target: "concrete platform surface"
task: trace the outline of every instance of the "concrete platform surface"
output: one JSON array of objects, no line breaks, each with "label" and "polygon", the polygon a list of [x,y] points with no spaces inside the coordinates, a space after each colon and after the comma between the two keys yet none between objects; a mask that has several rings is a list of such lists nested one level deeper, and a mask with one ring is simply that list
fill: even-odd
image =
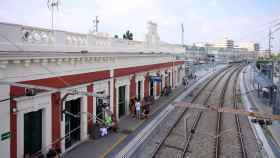
[{"label": "concrete platform surface", "polygon": [[[112,157],[116,154],[135,137],[136,137],[139,132],[146,126],[164,109],[175,99],[186,90],[183,86],[179,86],[173,90],[172,96],[164,96],[155,101],[154,105],[151,106],[151,115],[149,119],[139,120],[130,116],[131,115],[123,116],[120,120],[119,125],[119,129],[117,133],[111,133],[110,135],[100,138],[96,140],[88,140],[78,145],[71,150],[61,156],[64,158],[76,158],[80,157],[87,158],[95,158]],[[197,73],[198,79],[204,77],[213,70],[207,70],[203,69]],[[198,80],[192,80],[189,85],[193,85]],[[224,67],[224,65],[220,65],[215,69],[218,70]]]}]

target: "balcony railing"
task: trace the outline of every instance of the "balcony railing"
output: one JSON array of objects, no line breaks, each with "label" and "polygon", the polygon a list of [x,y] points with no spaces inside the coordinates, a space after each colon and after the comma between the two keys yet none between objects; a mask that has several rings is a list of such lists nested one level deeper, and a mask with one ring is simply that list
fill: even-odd
[{"label": "balcony railing", "polygon": [[145,41],[132,41],[120,39],[113,38],[108,36],[108,34],[99,35],[75,33],[71,32],[56,30],[51,30],[42,28],[34,27],[12,24],[4,23],[0,23],[0,51],[7,51],[5,52],[14,51],[26,51],[43,52],[47,51],[58,52],[79,52],[83,50],[90,52],[128,52],[132,53],[136,52],[151,53],[170,53],[174,54],[179,53],[184,53],[185,51],[183,47],[179,45],[165,44],[157,44],[160,42],[152,43],[148,43],[149,40]]}]

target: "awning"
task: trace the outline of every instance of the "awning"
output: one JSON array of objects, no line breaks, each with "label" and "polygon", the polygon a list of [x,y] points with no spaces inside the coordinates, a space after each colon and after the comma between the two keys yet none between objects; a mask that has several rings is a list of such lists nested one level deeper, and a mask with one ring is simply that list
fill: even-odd
[{"label": "awning", "polygon": [[256,82],[262,87],[270,87],[275,86],[271,79],[268,78],[268,77],[261,73],[256,73],[255,78]]},{"label": "awning", "polygon": [[150,81],[161,82],[162,80],[160,76],[149,76],[149,79]]}]

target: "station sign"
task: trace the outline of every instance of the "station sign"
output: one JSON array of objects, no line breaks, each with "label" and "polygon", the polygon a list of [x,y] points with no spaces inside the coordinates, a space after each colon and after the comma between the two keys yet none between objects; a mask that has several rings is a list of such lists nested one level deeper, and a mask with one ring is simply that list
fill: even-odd
[{"label": "station sign", "polygon": [[9,138],[10,138],[11,134],[11,132],[6,132],[2,134],[1,135],[1,141],[5,140]]}]

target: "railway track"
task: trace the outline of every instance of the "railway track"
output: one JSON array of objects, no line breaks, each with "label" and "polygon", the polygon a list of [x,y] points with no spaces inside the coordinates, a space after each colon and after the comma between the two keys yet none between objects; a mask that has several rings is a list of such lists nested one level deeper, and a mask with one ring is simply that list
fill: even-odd
[{"label": "railway track", "polygon": [[[245,158],[247,157],[244,144],[242,132],[241,134],[241,127],[238,116],[235,113],[234,117],[232,114],[228,115],[228,114],[224,116],[224,114],[219,112],[217,112],[218,118],[217,116],[216,132],[214,158],[226,157],[230,156],[233,157],[240,157]],[[221,93],[219,106],[220,108],[233,105],[233,108],[237,108],[237,104],[238,104],[236,89],[237,85],[238,77],[242,68],[242,66],[234,70],[233,75],[235,77],[228,77],[226,83],[223,88]],[[226,96],[229,96],[227,100],[231,103],[225,105],[226,95],[227,92],[231,92]],[[230,91],[229,85],[232,78],[233,80],[232,91]],[[234,129],[231,129],[231,126],[235,126],[237,131],[236,132],[237,134],[233,133]],[[241,153],[236,147],[232,148],[233,145],[240,146]],[[239,141],[239,143],[236,142],[236,136]],[[234,134],[229,135],[228,132],[232,133]],[[221,140],[224,139],[223,141]],[[234,152],[234,156],[233,155]]]},{"label": "railway track", "polygon": [[[192,138],[197,133],[202,133],[204,132],[199,132],[199,129],[197,129],[198,124],[199,120],[201,123],[201,119],[202,117],[203,111],[200,111],[198,116],[197,116],[193,122],[193,124],[191,129],[191,133],[188,139],[187,140],[186,147],[185,145],[184,151],[182,157],[185,157],[188,151],[190,154],[189,148],[191,144]],[[225,92],[228,86],[230,78],[231,78],[231,74],[238,70],[237,69],[236,67],[229,71],[229,72],[224,85],[223,85],[220,97],[219,98],[219,106],[223,106],[222,105],[224,102]],[[213,116],[212,114],[212,119],[213,117],[215,118],[216,116],[216,120],[219,120],[221,119],[221,115],[220,117],[218,112],[215,117],[215,115]],[[216,133],[220,131],[220,125],[217,124],[217,128],[215,130]],[[204,117],[208,119],[204,122],[211,122],[213,121],[209,121],[208,118],[211,119],[211,117],[205,116]],[[207,100],[207,102],[204,102],[204,105],[207,105],[208,101],[210,100]],[[209,134],[210,132],[211,134],[211,129],[206,128],[206,130],[210,130]],[[217,141],[214,143],[212,143],[217,145],[217,142],[219,143],[219,141]],[[220,152],[215,150],[218,148],[215,148],[214,152]],[[204,157],[209,157],[209,155],[204,155]],[[215,139],[219,138],[220,137],[215,137]],[[195,156],[194,154],[190,156]],[[210,140],[209,143],[210,144],[211,144]],[[217,121],[218,124],[219,121]],[[205,131],[204,133],[206,133]],[[211,135],[210,133],[209,135]],[[198,157],[200,157],[199,155]]]},{"label": "railway track", "polygon": [[[227,132],[231,130],[235,132],[236,133],[230,132],[233,134],[224,136],[219,133],[218,134],[219,136],[220,134],[222,138],[224,138],[224,144],[222,145],[216,146],[216,149],[221,150],[220,147],[224,151],[216,153],[215,156],[216,158],[223,157],[227,157],[233,155],[232,153],[236,153],[232,157],[245,158],[249,157],[248,156],[246,149],[246,145],[245,141],[244,136],[249,136],[245,134],[249,131],[248,130],[246,126],[243,125],[247,124],[243,121],[241,124],[240,117],[239,119],[240,116],[236,114],[231,114],[223,116],[229,120],[224,120],[224,126],[229,126],[222,131],[227,131]],[[243,68],[242,66],[236,73],[234,79],[231,93],[230,97],[232,98],[228,99],[233,101],[228,106],[235,109],[240,108],[239,105],[240,101],[238,93],[238,80],[240,73]],[[231,126],[235,126],[235,129],[231,129],[230,125]],[[242,129],[243,129],[245,133],[243,135],[243,133]],[[234,147],[234,145],[239,147],[238,148]],[[222,116],[225,115],[221,113]],[[242,123],[243,126],[241,126]],[[243,118],[244,120],[244,115]]]},{"label": "railway track", "polygon": [[[243,135],[242,133],[240,120],[238,115],[236,113],[234,116],[235,118],[235,122],[237,127],[237,131],[240,143],[241,154],[242,158],[246,158],[248,157],[247,154],[244,141]],[[238,105],[239,98],[237,94],[238,89],[237,88],[239,75],[240,75],[242,68],[238,71],[238,73],[235,78],[234,85],[235,85],[233,89],[233,94],[234,100],[233,98],[234,103],[233,104],[235,109],[238,109],[239,108]]]},{"label": "railway track", "polygon": [[[188,146],[193,134],[192,132],[188,135],[186,141],[183,146],[178,146],[167,143],[168,138],[171,137],[176,134],[176,128],[180,122],[182,122],[185,115],[188,110],[186,107],[181,115],[180,115],[175,123],[171,129],[172,130],[169,130],[167,134],[157,147],[155,151],[153,152],[153,156],[151,157],[157,157],[158,153],[162,150],[164,150],[164,147],[171,148],[176,149],[174,150],[179,150],[181,154],[178,155],[182,155],[179,157],[184,157],[187,150]],[[224,76],[230,72],[233,68],[234,67],[230,67],[228,68],[223,70],[223,71],[216,74],[210,78],[196,94],[191,101],[192,103],[196,101],[201,94],[206,88],[206,87],[210,85],[211,82],[214,82],[214,86],[211,89],[212,92],[214,90]],[[202,114],[202,111],[197,113],[196,118],[193,124],[192,125],[191,131],[194,131]],[[203,103],[206,104],[211,96],[213,94],[209,92],[206,98]],[[217,79],[215,82],[213,81],[216,79]],[[184,137],[183,137],[184,139],[186,138]]]},{"label": "railway track", "polygon": [[[203,158],[207,157],[211,158],[215,157],[232,158],[251,158],[256,157],[257,151],[256,139],[250,126],[248,118],[245,116],[226,113],[218,113],[214,111],[206,111],[190,108],[176,107],[172,114],[164,121],[160,124],[158,130],[151,136],[144,147],[138,153],[136,157],[153,157],[172,158],[176,157],[181,158]],[[243,108],[240,98],[239,79],[240,73],[244,66],[235,64],[230,67],[224,69],[213,75],[202,84],[198,88],[194,90],[192,97],[188,96],[183,101],[199,104],[209,105],[222,106],[226,108]],[[143,151],[145,156],[141,156]]]}]

